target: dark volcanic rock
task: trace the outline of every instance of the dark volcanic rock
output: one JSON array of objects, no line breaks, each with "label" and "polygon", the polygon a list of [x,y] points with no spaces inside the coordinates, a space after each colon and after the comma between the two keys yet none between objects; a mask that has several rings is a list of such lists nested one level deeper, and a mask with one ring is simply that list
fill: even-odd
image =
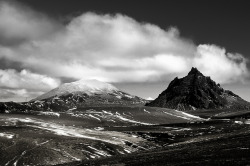
[{"label": "dark volcanic rock", "polygon": [[155,100],[151,102],[146,104],[148,106],[169,108],[181,110],[209,109],[224,109],[228,108],[237,109],[250,109],[250,103],[244,100],[237,95],[230,91],[224,89],[217,84],[209,77],[204,76],[201,72],[196,69],[198,68],[192,68],[188,75],[182,78],[178,79],[177,77],[169,84],[168,88],[159,95]]}]

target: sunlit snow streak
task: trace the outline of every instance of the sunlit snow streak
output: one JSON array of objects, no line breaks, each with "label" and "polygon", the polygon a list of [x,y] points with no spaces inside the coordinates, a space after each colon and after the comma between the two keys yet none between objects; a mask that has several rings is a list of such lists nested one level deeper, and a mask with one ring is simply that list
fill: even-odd
[{"label": "sunlit snow streak", "polygon": [[199,117],[199,116],[192,115],[181,111],[175,110],[177,112],[191,118],[199,119],[204,120],[204,119]]},{"label": "sunlit snow streak", "polygon": [[40,111],[38,115],[42,115],[55,116],[60,117],[60,113],[52,112],[47,112],[41,111],[41,113]]},{"label": "sunlit snow streak", "polygon": [[[86,139],[97,140],[113,144],[119,145],[123,144],[123,140],[125,139],[137,141],[141,141],[141,139],[139,138],[128,137],[130,136],[123,133],[112,131],[100,131],[88,129],[83,129],[70,126],[65,126],[36,119],[26,118],[8,118],[7,120],[12,122],[14,125],[18,122],[22,122],[25,123],[24,125],[44,130],[50,131],[58,135],[66,136],[71,137],[85,138]],[[120,139],[113,139],[114,136],[118,138]]]},{"label": "sunlit snow streak", "polygon": [[99,121],[101,121],[101,119],[96,117],[91,114],[87,115],[92,118],[97,119]]},{"label": "sunlit snow streak", "polygon": [[0,133],[0,137],[4,137],[8,139],[12,139],[14,136],[14,134],[4,133]]},{"label": "sunlit snow streak", "polygon": [[146,123],[133,120],[125,118],[125,117],[119,115],[115,115],[115,117],[124,121],[131,122],[131,123],[135,123],[145,125],[152,125],[154,124],[148,123]]},{"label": "sunlit snow streak", "polygon": [[163,113],[176,117],[188,120],[204,120],[204,119],[197,116],[192,115],[181,111],[175,110],[173,110],[179,114],[177,114],[171,113],[167,111],[163,111]]},{"label": "sunlit snow streak", "polygon": [[[121,115],[121,114],[117,112],[113,114],[113,113],[105,111],[106,110],[102,110],[102,112],[92,111],[94,110],[89,111],[88,109],[88,112],[84,115],[92,118],[93,118],[99,121],[105,120],[109,121],[113,121],[115,122],[117,120],[131,123],[135,124],[148,125],[155,125],[151,123],[148,123],[142,122],[127,118],[124,116],[130,116],[123,113],[123,115]],[[131,119],[131,116],[130,117]]]},{"label": "sunlit snow streak", "polygon": [[100,150],[99,150],[93,147],[89,146],[88,145],[89,148],[95,151],[95,153],[96,153],[102,156],[112,156],[104,151]]}]

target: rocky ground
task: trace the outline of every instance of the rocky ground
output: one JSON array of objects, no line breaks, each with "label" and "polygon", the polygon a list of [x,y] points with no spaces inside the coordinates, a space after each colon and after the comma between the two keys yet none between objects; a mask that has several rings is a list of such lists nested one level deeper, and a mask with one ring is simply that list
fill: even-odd
[{"label": "rocky ground", "polygon": [[70,110],[67,112],[37,112],[0,114],[0,165],[8,166],[37,165],[193,165],[197,164],[210,165],[244,165],[249,164],[250,159],[249,154],[250,121],[241,118],[231,119],[211,119],[201,118],[179,111],[161,108],[147,107],[104,107],[106,108],[97,107],[95,108],[86,108],[83,110]]},{"label": "rocky ground", "polygon": [[[149,131],[140,132],[140,136],[144,134],[154,136],[153,141],[160,142],[163,147],[146,151],[138,152],[131,154],[89,161],[85,161],[80,163],[74,163],[72,164],[85,165],[158,165],[228,165],[246,165],[250,164],[250,158],[249,154],[250,150],[250,142],[249,140],[250,136],[249,132],[250,126],[247,124],[243,124],[239,121],[210,121],[205,123],[183,124],[174,125],[174,127],[185,127],[177,131],[172,130],[166,134],[160,134],[155,130],[151,132]],[[173,127],[173,125],[166,125],[169,126]],[[134,132],[138,134],[138,131]]]},{"label": "rocky ground", "polygon": [[[143,151],[161,146],[157,143],[146,138],[137,133],[133,133],[134,128],[145,128],[162,123],[183,123],[203,120],[201,118],[178,111],[158,108],[140,107],[91,107],[93,108],[76,109],[72,109],[65,112],[61,112],[31,111],[19,113],[14,111],[9,113],[0,114],[0,165],[10,166],[15,165],[53,165],[65,163],[70,163],[76,161],[92,160],[96,158],[101,158],[132,153],[138,151]],[[124,132],[123,128],[132,129]],[[164,130],[172,130],[171,129],[163,127]],[[155,130],[159,128],[158,126]]]}]

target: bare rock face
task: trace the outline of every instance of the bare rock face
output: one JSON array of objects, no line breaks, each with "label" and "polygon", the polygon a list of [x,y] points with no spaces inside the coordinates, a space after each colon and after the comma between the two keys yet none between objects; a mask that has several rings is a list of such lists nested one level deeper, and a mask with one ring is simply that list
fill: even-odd
[{"label": "bare rock face", "polygon": [[171,81],[167,89],[160,94],[155,100],[151,102],[146,104],[148,106],[169,108],[176,109],[184,111],[184,110],[207,109],[250,109],[250,103],[244,100],[237,95],[230,91],[224,89],[217,84],[209,77],[204,76],[197,68],[192,68],[188,75],[180,79],[176,77],[173,81]]}]

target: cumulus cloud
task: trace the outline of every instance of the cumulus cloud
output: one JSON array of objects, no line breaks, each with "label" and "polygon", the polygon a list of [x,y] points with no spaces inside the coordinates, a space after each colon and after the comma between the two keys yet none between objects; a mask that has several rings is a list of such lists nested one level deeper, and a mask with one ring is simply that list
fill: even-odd
[{"label": "cumulus cloud", "polygon": [[[10,64],[19,64],[24,70],[19,73],[11,70],[3,71],[15,79],[17,77],[24,77],[22,73],[28,72],[30,76],[36,72],[38,76],[28,84],[31,87],[36,88],[38,83],[42,90],[49,89],[57,85],[57,81],[51,84],[46,83],[42,89],[40,83],[36,82],[38,77],[46,75],[52,78],[66,78],[79,79],[84,78],[97,79],[109,82],[139,82],[168,80],[171,74],[182,76],[186,74],[192,66],[198,67],[205,75],[209,75],[216,81],[220,83],[228,83],[243,80],[250,75],[246,66],[247,60],[244,56],[237,53],[227,53],[224,48],[214,45],[205,44],[197,46],[191,41],[182,37],[178,29],[173,26],[165,30],[155,25],[148,23],[141,23],[129,17],[119,14],[112,15],[108,14],[104,15],[88,12],[74,18],[66,25],[62,25],[42,14],[25,7],[11,3],[0,3],[0,37],[10,42],[4,42],[0,40],[0,59],[4,59],[7,62],[16,62],[5,65],[11,68]],[[23,83],[17,84],[14,83],[7,86],[22,89],[28,88]],[[13,46],[13,41],[18,41],[22,39],[18,46]],[[6,84],[3,80],[2,85]],[[17,69],[14,65],[12,68]],[[25,79],[33,79],[33,77]]]},{"label": "cumulus cloud", "polygon": [[18,102],[29,101],[29,100],[34,98],[35,97],[43,94],[44,92],[33,91],[29,91],[25,89],[0,89],[0,94],[1,94],[0,98],[1,102],[5,102],[12,101]]},{"label": "cumulus cloud", "polygon": [[[34,71],[58,77],[72,77],[76,79],[87,78],[93,78],[111,82],[132,82],[157,81],[169,74],[174,73],[185,73],[193,66],[201,67],[202,71],[212,76],[222,82],[228,82],[232,81],[231,77],[237,76],[237,78],[244,75],[248,70],[244,67],[246,63],[246,59],[240,62],[231,57],[238,57],[238,54],[226,54],[225,49],[212,45],[204,45],[196,46],[191,42],[180,37],[179,31],[175,28],[164,30],[152,24],[142,23],[137,22],[131,18],[119,14],[115,15],[98,15],[94,13],[85,13],[71,21],[60,34],[46,40],[28,42],[17,48],[8,48],[4,47],[0,48],[1,55],[17,60],[25,64],[25,67]],[[223,70],[219,63],[231,66]],[[227,77],[220,79],[221,73],[228,73]],[[207,58],[213,58],[213,61],[207,61]],[[235,69],[239,72],[230,72]],[[210,70],[214,72],[206,72]]]},{"label": "cumulus cloud", "polygon": [[0,100],[3,101],[15,100],[16,101],[24,101],[25,99],[26,98],[31,99],[48,91],[60,85],[60,80],[43,75],[30,72],[31,71],[24,70],[17,72],[16,70],[12,69],[8,69],[4,70],[0,70]]},{"label": "cumulus cloud", "polygon": [[247,67],[247,59],[245,58],[240,54],[236,53],[234,54],[230,53],[226,53],[226,52],[225,48],[222,48],[215,45],[207,45],[203,44],[205,45],[199,45],[197,48],[197,52],[194,57],[193,62],[194,66],[198,67],[202,72],[207,75],[212,76],[212,78],[221,83],[227,83],[240,81],[244,81],[244,78],[248,77],[249,73]]},{"label": "cumulus cloud", "polygon": [[25,69],[19,72],[15,71],[17,70],[9,69],[5,69],[7,70],[0,70],[0,87],[5,88],[5,87],[15,89],[24,89],[42,91],[47,91],[60,85],[60,80],[43,75],[30,72],[30,71],[25,70]]}]

